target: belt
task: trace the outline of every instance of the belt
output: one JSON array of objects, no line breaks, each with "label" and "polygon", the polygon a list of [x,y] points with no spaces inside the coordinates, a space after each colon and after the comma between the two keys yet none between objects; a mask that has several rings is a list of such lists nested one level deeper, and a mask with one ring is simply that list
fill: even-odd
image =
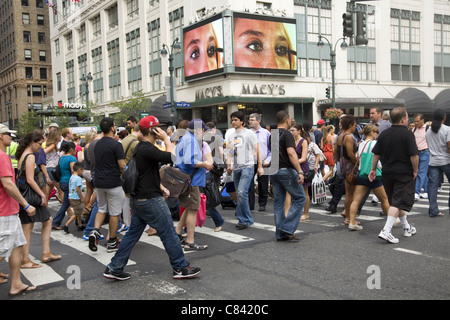
[{"label": "belt", "polygon": [[429,150],[427,149],[422,149],[424,150],[419,150],[419,153]]}]

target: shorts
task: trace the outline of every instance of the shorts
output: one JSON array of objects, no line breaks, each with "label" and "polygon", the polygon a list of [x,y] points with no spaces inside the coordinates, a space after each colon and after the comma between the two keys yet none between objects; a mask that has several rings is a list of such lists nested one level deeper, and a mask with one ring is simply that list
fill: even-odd
[{"label": "shorts", "polygon": [[386,192],[389,202],[390,206],[391,206],[410,212],[414,203],[415,187],[416,182],[412,175],[406,174],[389,173],[387,174],[383,172],[382,177],[382,182]]},{"label": "shorts", "polygon": [[22,224],[26,224],[40,222],[45,222],[51,219],[51,215],[49,210],[47,207],[43,206],[37,206],[35,215],[31,216],[27,215],[29,214],[21,208],[19,212],[19,217]]},{"label": "shorts", "polygon": [[77,217],[81,217],[83,213],[84,209],[84,203],[79,199],[69,199],[70,206],[73,208],[73,213],[69,213],[68,211],[68,216],[70,217],[74,215]]},{"label": "shorts", "polygon": [[200,197],[200,188],[197,186],[193,186],[188,188],[181,194],[180,195],[178,199],[179,199],[180,203],[179,202],[180,207],[183,207],[189,210],[193,210],[198,211],[201,202]]},{"label": "shorts", "polygon": [[14,249],[21,246],[25,245],[27,242],[22,229],[22,225],[17,213],[12,215],[3,217],[4,216],[0,217],[0,257],[4,258],[9,257]]},{"label": "shorts", "polygon": [[235,186],[233,181],[231,182],[226,183],[226,192],[229,193],[236,192]]},{"label": "shorts", "polygon": [[358,175],[357,174],[356,181],[356,185],[359,185],[367,187],[370,189],[375,189],[380,187],[384,185],[380,179],[372,181],[372,182],[367,178],[362,177]]},{"label": "shorts", "polygon": [[96,188],[97,197],[98,205],[98,211],[102,213],[108,213],[112,216],[117,216],[121,214],[123,208],[123,204],[125,200],[125,195],[123,190],[121,186],[113,188]]}]

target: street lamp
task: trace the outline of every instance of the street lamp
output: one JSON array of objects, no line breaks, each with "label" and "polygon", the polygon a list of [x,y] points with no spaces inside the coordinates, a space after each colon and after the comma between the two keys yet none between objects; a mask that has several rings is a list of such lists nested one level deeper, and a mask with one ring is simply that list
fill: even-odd
[{"label": "street lamp", "polygon": [[90,72],[89,73],[86,78],[84,74],[83,74],[80,80],[82,81],[85,87],[86,99],[87,117],[87,122],[90,123],[90,117],[89,98],[89,82],[93,80],[93,78]]},{"label": "street lamp", "polygon": [[7,110],[8,116],[8,126],[11,131],[13,128],[12,121],[12,117],[11,106],[12,104],[10,100],[8,101],[6,101]]},{"label": "street lamp", "polygon": [[175,105],[173,79],[174,66],[173,64],[174,54],[178,53],[181,49],[181,45],[179,41],[179,40],[178,36],[173,42],[170,49],[170,53],[167,49],[169,47],[165,44],[164,43],[160,53],[163,58],[164,58],[169,54],[169,59],[168,57],[169,62],[170,82],[170,92],[171,115],[172,125],[175,125],[176,119],[176,112]]},{"label": "street lamp", "polygon": [[346,50],[348,46],[347,42],[345,41],[345,37],[338,39],[335,44],[333,49],[331,44],[329,40],[325,37],[319,34],[319,40],[317,44],[320,50],[325,44],[322,40],[322,38],[326,40],[330,48],[330,54],[331,60],[330,64],[332,71],[332,107],[335,108],[335,78],[336,58],[336,47],[339,41],[343,40],[340,46],[342,50]]}]

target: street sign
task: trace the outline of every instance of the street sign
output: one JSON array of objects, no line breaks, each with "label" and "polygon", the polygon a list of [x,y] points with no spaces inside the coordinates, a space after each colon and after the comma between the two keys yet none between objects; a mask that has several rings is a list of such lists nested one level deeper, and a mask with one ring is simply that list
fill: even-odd
[{"label": "street sign", "polygon": [[186,108],[190,108],[191,106],[191,104],[187,102],[181,101],[182,102],[177,102],[176,105],[176,107]]},{"label": "street sign", "polygon": [[165,109],[170,108],[171,107],[171,103],[169,102],[165,103],[164,102],[163,109]]}]

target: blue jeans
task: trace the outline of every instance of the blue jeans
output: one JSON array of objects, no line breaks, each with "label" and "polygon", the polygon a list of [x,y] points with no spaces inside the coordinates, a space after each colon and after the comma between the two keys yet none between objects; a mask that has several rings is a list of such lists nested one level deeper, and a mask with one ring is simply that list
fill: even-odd
[{"label": "blue jeans", "polygon": [[[428,189],[429,211],[429,216],[432,217],[436,216],[439,212],[437,201],[437,197],[438,189],[440,185],[441,181],[441,173],[444,173],[450,182],[450,163],[449,165],[439,166],[429,166],[428,171]],[[449,196],[448,206],[450,209],[450,198]]]},{"label": "blue jeans", "polygon": [[419,161],[418,172],[416,180],[415,192],[416,194],[420,194],[422,188],[423,188],[425,193],[428,193],[428,177],[427,177],[429,158],[429,151],[427,148],[427,150],[420,152],[419,153]]},{"label": "blue jeans", "polygon": [[237,194],[237,202],[236,215],[240,223],[248,226],[254,223],[250,210],[248,198],[248,194],[252,179],[253,179],[254,170],[253,166],[249,168],[244,168],[237,170],[233,171],[233,179]]},{"label": "blue jeans", "polygon": [[[271,180],[275,197],[274,202],[274,214],[276,230],[276,236],[278,240],[285,236],[285,233],[293,235],[298,226],[299,221],[302,214],[306,199],[306,196],[302,186],[298,182],[298,175],[296,170],[288,168],[281,168],[277,173],[271,176]],[[284,205],[285,204],[286,192],[288,192],[291,196],[291,207],[289,208],[287,216],[285,216]]]},{"label": "blue jeans", "polygon": [[61,206],[59,210],[53,220],[53,226],[60,227],[65,216],[65,213],[70,206],[69,199],[69,185],[66,183],[60,183],[60,189],[63,191],[64,195],[63,201]]},{"label": "blue jeans", "polygon": [[130,198],[130,205],[132,212],[130,228],[123,238],[121,242],[118,250],[107,267],[114,273],[121,273],[128,262],[132,249],[139,240],[147,224],[156,229],[168,255],[173,269],[180,269],[189,265],[184,256],[184,253],[178,236],[173,225],[170,211],[163,197],[159,196],[149,199],[142,199]]}]

